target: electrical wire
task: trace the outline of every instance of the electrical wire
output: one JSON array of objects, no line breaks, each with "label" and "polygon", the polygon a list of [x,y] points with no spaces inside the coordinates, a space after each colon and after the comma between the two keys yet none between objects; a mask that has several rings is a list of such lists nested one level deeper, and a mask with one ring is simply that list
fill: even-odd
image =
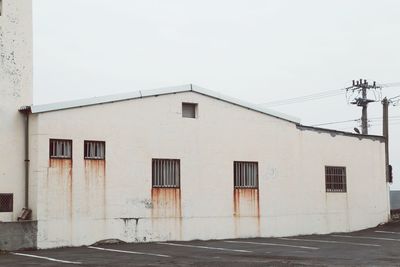
[{"label": "electrical wire", "polygon": [[340,95],[344,92],[345,89],[337,89],[333,90],[325,91],[321,92],[307,95],[286,99],[285,99],[274,101],[259,104],[268,107],[280,106],[285,105],[294,104],[302,102],[317,100],[325,98],[332,97]]},{"label": "electrical wire", "polygon": [[[344,88],[341,88],[343,89],[337,89],[319,92],[317,93],[291,98],[278,100],[259,104],[265,107],[271,107],[287,105],[310,101],[319,100],[325,98],[334,97],[340,95],[348,89]],[[392,87],[396,87],[400,86],[400,82],[395,82],[393,83],[379,84],[380,87],[385,88]],[[375,99],[379,99],[381,98],[381,94],[380,92],[380,97],[376,96],[376,92],[374,90],[375,98]],[[400,94],[399,96],[396,97],[400,97]]]},{"label": "electrical wire", "polygon": [[312,127],[321,126],[327,125],[338,124],[344,123],[357,121],[361,119],[354,119],[352,120],[348,120],[340,121],[330,122],[317,124],[311,125]]},{"label": "electrical wire", "polygon": [[378,84],[379,86],[387,88],[388,87],[398,87],[400,86],[400,82],[394,82],[392,83]]},{"label": "electrical wire", "polygon": [[[346,120],[340,121],[328,122],[324,123],[316,124],[311,125],[312,127],[321,126],[327,125],[338,124],[344,123],[351,122],[361,121],[361,119],[353,119],[351,120]],[[400,120],[400,116],[393,116],[389,117],[390,121],[396,121]],[[382,117],[375,117],[373,118],[369,118],[368,121],[382,120]]]},{"label": "electrical wire", "polygon": [[[377,123],[373,124],[371,124],[367,127],[373,127],[382,126],[382,123]],[[400,125],[400,122],[395,122],[397,123],[390,123],[390,126],[389,127],[397,125]]]}]

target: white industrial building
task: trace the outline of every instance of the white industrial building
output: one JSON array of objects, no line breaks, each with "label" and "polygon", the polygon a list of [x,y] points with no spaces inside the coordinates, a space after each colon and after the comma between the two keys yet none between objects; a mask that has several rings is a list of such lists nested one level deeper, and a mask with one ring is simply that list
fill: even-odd
[{"label": "white industrial building", "polygon": [[31,0],[4,0],[0,22],[0,185],[0,221],[17,221],[23,207],[32,210],[31,219],[37,222],[37,248],[87,245],[106,239],[118,239],[129,242],[280,236],[353,231],[375,226],[388,221],[390,213],[389,187],[386,181],[385,138],[378,136],[367,136],[304,126],[295,118],[268,110],[192,85],[183,86],[39,106],[32,105],[32,43]]}]

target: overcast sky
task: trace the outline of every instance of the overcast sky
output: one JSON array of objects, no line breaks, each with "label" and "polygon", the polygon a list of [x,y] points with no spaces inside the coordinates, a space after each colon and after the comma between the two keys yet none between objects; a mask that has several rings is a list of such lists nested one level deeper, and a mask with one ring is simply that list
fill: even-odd
[{"label": "overcast sky", "polygon": [[[333,1],[313,0],[304,1],[234,0],[179,0],[142,1],[128,0],[34,0],[34,102],[37,104],[191,83],[254,103],[261,103],[342,88],[350,85],[352,79],[366,78],[381,83],[400,82],[400,0],[337,0]],[[320,100],[274,107],[278,110],[301,118],[305,125],[356,119],[360,117],[362,110],[347,103],[345,94]],[[391,156],[396,182],[393,188],[400,189],[400,139],[400,119],[393,117],[391,131]],[[359,125],[355,122],[328,125],[324,127],[350,131]],[[369,109],[370,118],[382,117],[380,103],[372,103]],[[371,121],[370,134],[381,134],[381,124],[378,118]],[[392,96],[400,95],[400,85],[383,89],[383,95]],[[390,116],[400,116],[400,106],[391,107]]]}]

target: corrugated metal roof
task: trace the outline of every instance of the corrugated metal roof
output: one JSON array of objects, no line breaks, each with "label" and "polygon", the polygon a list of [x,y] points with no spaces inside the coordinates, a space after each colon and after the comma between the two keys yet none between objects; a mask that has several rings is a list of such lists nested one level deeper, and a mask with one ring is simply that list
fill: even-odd
[{"label": "corrugated metal roof", "polygon": [[33,105],[31,108],[32,114],[49,112],[95,105],[110,103],[155,96],[179,93],[188,92],[194,92],[226,102],[236,105],[284,120],[295,123],[300,123],[300,119],[283,113],[259,107],[259,106],[220,94],[216,92],[190,84],[180,86],[156,89],[152,90],[144,90],[128,93],[113,95],[83,99],[79,100],[62,102],[40,105]]}]

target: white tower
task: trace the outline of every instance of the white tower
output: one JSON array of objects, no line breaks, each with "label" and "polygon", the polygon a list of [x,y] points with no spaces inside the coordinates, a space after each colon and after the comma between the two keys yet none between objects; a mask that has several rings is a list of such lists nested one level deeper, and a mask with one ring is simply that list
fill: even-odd
[{"label": "white tower", "polygon": [[[0,0],[0,114],[0,221],[11,221],[16,220],[20,212],[25,205],[25,143],[24,139],[25,131],[24,115],[18,111],[21,106],[32,105],[32,67],[33,63],[32,56],[32,0]],[[12,193],[12,212],[10,203],[9,203]]]}]

